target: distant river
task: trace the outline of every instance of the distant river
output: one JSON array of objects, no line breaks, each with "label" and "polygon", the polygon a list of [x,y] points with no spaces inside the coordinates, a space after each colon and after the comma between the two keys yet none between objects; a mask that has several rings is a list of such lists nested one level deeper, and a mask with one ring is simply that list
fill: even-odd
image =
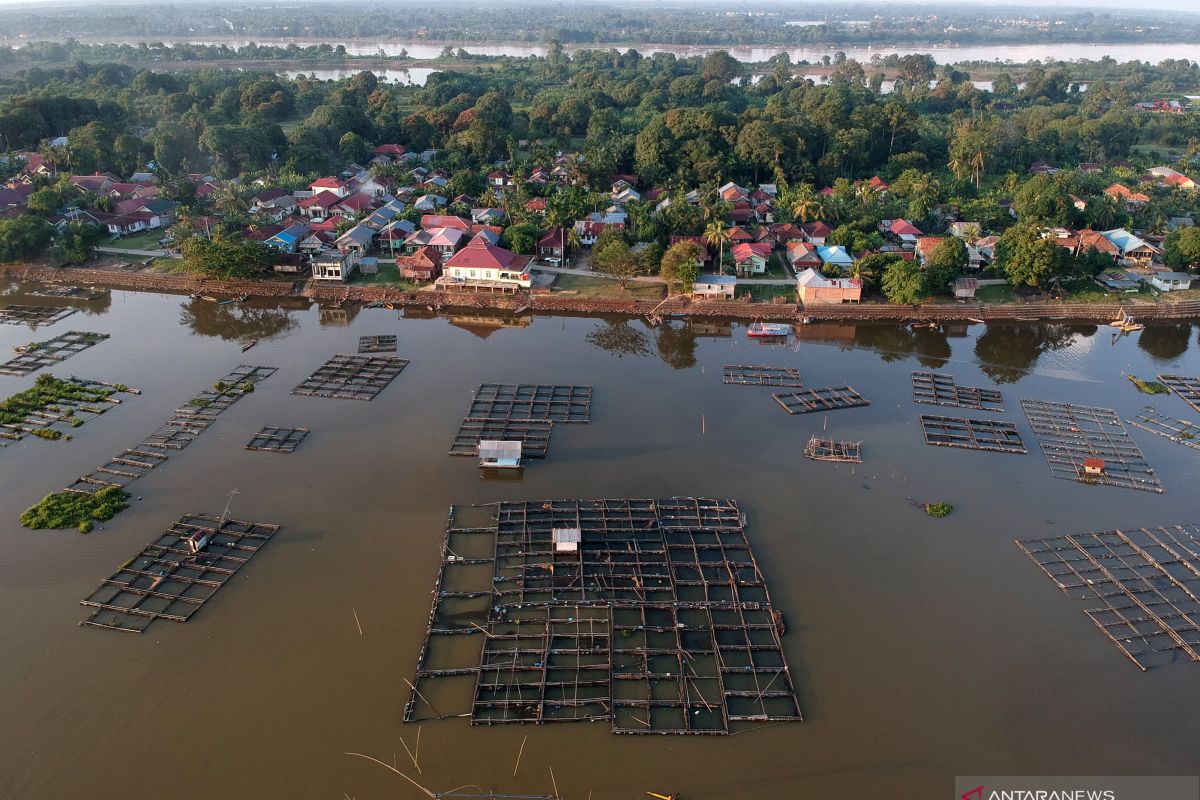
[{"label": "distant river", "polygon": [[[1195,43],[1093,44],[1040,43],[1024,45],[975,45],[969,46],[913,45],[850,47],[826,46],[787,47],[775,45],[725,47],[697,45],[625,44],[566,45],[566,50],[603,49],[636,50],[645,55],[668,51],[679,56],[701,55],[719,49],[725,49],[739,61],[762,62],[781,52],[787,52],[792,61],[816,62],[841,50],[849,57],[868,63],[873,55],[929,53],[940,63],[998,59],[1018,63],[1049,58],[1065,60],[1085,59],[1097,60],[1107,56],[1119,62],[1139,60],[1157,63],[1166,59],[1200,60],[1200,45]],[[349,54],[356,56],[397,55],[403,50],[416,59],[435,59],[447,44],[393,40],[355,40],[342,43]],[[546,55],[549,46],[541,44],[502,44],[452,43],[453,48],[460,47],[475,55],[526,57]],[[251,43],[280,45],[295,44],[303,47],[324,43],[314,39],[290,39],[286,40],[229,38],[196,40],[190,43],[207,45],[224,44],[236,47]],[[170,43],[188,41],[180,39],[161,39]],[[90,42],[106,41],[84,38]]]}]

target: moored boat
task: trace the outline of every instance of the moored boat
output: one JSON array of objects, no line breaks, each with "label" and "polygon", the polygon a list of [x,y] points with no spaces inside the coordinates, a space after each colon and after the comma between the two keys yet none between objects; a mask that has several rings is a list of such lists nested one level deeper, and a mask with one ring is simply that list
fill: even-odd
[{"label": "moored boat", "polygon": [[754,338],[764,338],[787,337],[791,332],[791,328],[787,324],[779,323],[754,322],[747,327],[747,336]]}]

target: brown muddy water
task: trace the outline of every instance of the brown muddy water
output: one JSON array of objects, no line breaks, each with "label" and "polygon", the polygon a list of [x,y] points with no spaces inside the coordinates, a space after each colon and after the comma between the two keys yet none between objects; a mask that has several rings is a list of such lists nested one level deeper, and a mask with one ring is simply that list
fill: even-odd
[{"label": "brown muddy water", "polygon": [[[981,326],[915,334],[894,325],[815,325],[784,347],[756,345],[736,324],[662,327],[585,318],[537,317],[511,328],[483,319],[406,319],[396,311],[224,306],[175,296],[123,293],[92,303],[26,297],[7,284],[0,301],[79,306],[85,310],[39,330],[0,324],[0,351],[71,329],[110,333],[111,338],[50,371],[137,385],[145,392],[76,430],[73,442],[22,441],[0,451],[0,796],[7,798],[417,798],[402,778],[345,752],[368,753],[414,774],[400,738],[413,747],[418,730],[400,722],[426,621],[448,506],[505,499],[700,496],[736,498],[750,517],[748,534],[789,629],[783,641],[806,721],[727,737],[613,736],[607,723],[475,728],[458,719],[422,724],[419,781],[437,792],[470,783],[499,791],[551,794],[550,767],[565,798],[640,798],[649,789],[695,800],[753,797],[950,798],[955,774],[1194,774],[1199,666],[1180,662],[1141,674],[1013,544],[1013,538],[1200,521],[1198,452],[1131,428],[1167,490],[1161,495],[1052,479],[1017,401],[1038,398],[1115,407],[1126,419],[1148,403],[1182,420],[1197,417],[1179,398],[1140,396],[1120,372],[1200,374],[1200,351],[1192,325],[1150,328],[1111,344],[1109,329],[1092,326]],[[82,598],[172,521],[191,511],[219,514],[233,489],[232,516],[282,525],[280,533],[188,623],[155,622],[142,636],[80,628]],[[22,529],[19,512],[149,434],[184,400],[241,363],[280,367],[187,448],[133,486],[133,507],[89,535]],[[548,460],[533,462],[522,483],[480,481],[473,460],[446,454],[475,388],[483,381],[592,384],[592,424],[556,429]],[[911,369],[951,371],[964,386],[998,386],[1030,449],[1026,457],[926,447],[910,392]],[[360,334],[395,334],[409,367],[371,403],[292,396],[289,390],[334,353],[355,353]],[[810,388],[847,382],[872,401],[869,407],[789,418],[762,389],[721,385],[725,362],[798,366]],[[855,468],[805,461],[800,449],[827,420],[832,435],[862,440],[866,463]],[[293,456],[247,451],[242,447],[262,425],[308,427],[313,432]],[[912,501],[953,502],[952,517],[931,520]],[[30,377],[0,377],[3,397],[33,384]],[[243,355],[238,339],[261,340]],[[512,767],[527,734],[519,775]]]}]

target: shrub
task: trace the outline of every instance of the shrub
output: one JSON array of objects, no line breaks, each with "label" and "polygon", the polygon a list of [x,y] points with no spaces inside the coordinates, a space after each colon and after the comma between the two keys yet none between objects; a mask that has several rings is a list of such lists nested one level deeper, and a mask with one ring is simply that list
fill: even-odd
[{"label": "shrub", "polygon": [[119,487],[107,487],[92,494],[65,491],[50,494],[24,512],[19,519],[23,526],[35,529],[54,529],[77,527],[82,534],[91,531],[92,520],[107,521],[128,506],[129,494]]},{"label": "shrub", "polygon": [[924,509],[929,516],[939,518],[948,516],[953,510],[953,506],[948,503],[939,501],[939,502],[925,504]]}]

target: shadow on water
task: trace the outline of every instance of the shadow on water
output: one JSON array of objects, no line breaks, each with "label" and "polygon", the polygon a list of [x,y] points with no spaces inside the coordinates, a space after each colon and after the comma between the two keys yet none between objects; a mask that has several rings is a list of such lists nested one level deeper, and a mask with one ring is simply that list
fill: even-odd
[{"label": "shadow on water", "polygon": [[696,366],[696,334],[692,325],[686,324],[680,327],[676,327],[670,324],[665,324],[657,329],[657,350],[664,363],[675,369],[688,369]]},{"label": "shadow on water", "polygon": [[1074,343],[1078,337],[1090,337],[1096,334],[1098,326],[1090,325],[1045,323],[1041,324],[989,324],[986,331],[980,335],[975,344],[975,352],[982,371],[997,383],[1013,383],[1031,373],[1040,356],[1047,352],[1065,349]]},{"label": "shadow on water", "polygon": [[297,322],[289,309],[277,307],[259,307],[244,303],[221,304],[197,298],[185,301],[181,306],[180,322],[200,336],[218,337],[228,341],[251,339],[266,339],[284,334],[296,327]]},{"label": "shadow on water", "polygon": [[1189,322],[1169,325],[1157,325],[1147,326],[1140,334],[1137,341],[1138,347],[1156,361],[1166,362],[1175,360],[1186,352],[1189,346],[1192,326]]}]

